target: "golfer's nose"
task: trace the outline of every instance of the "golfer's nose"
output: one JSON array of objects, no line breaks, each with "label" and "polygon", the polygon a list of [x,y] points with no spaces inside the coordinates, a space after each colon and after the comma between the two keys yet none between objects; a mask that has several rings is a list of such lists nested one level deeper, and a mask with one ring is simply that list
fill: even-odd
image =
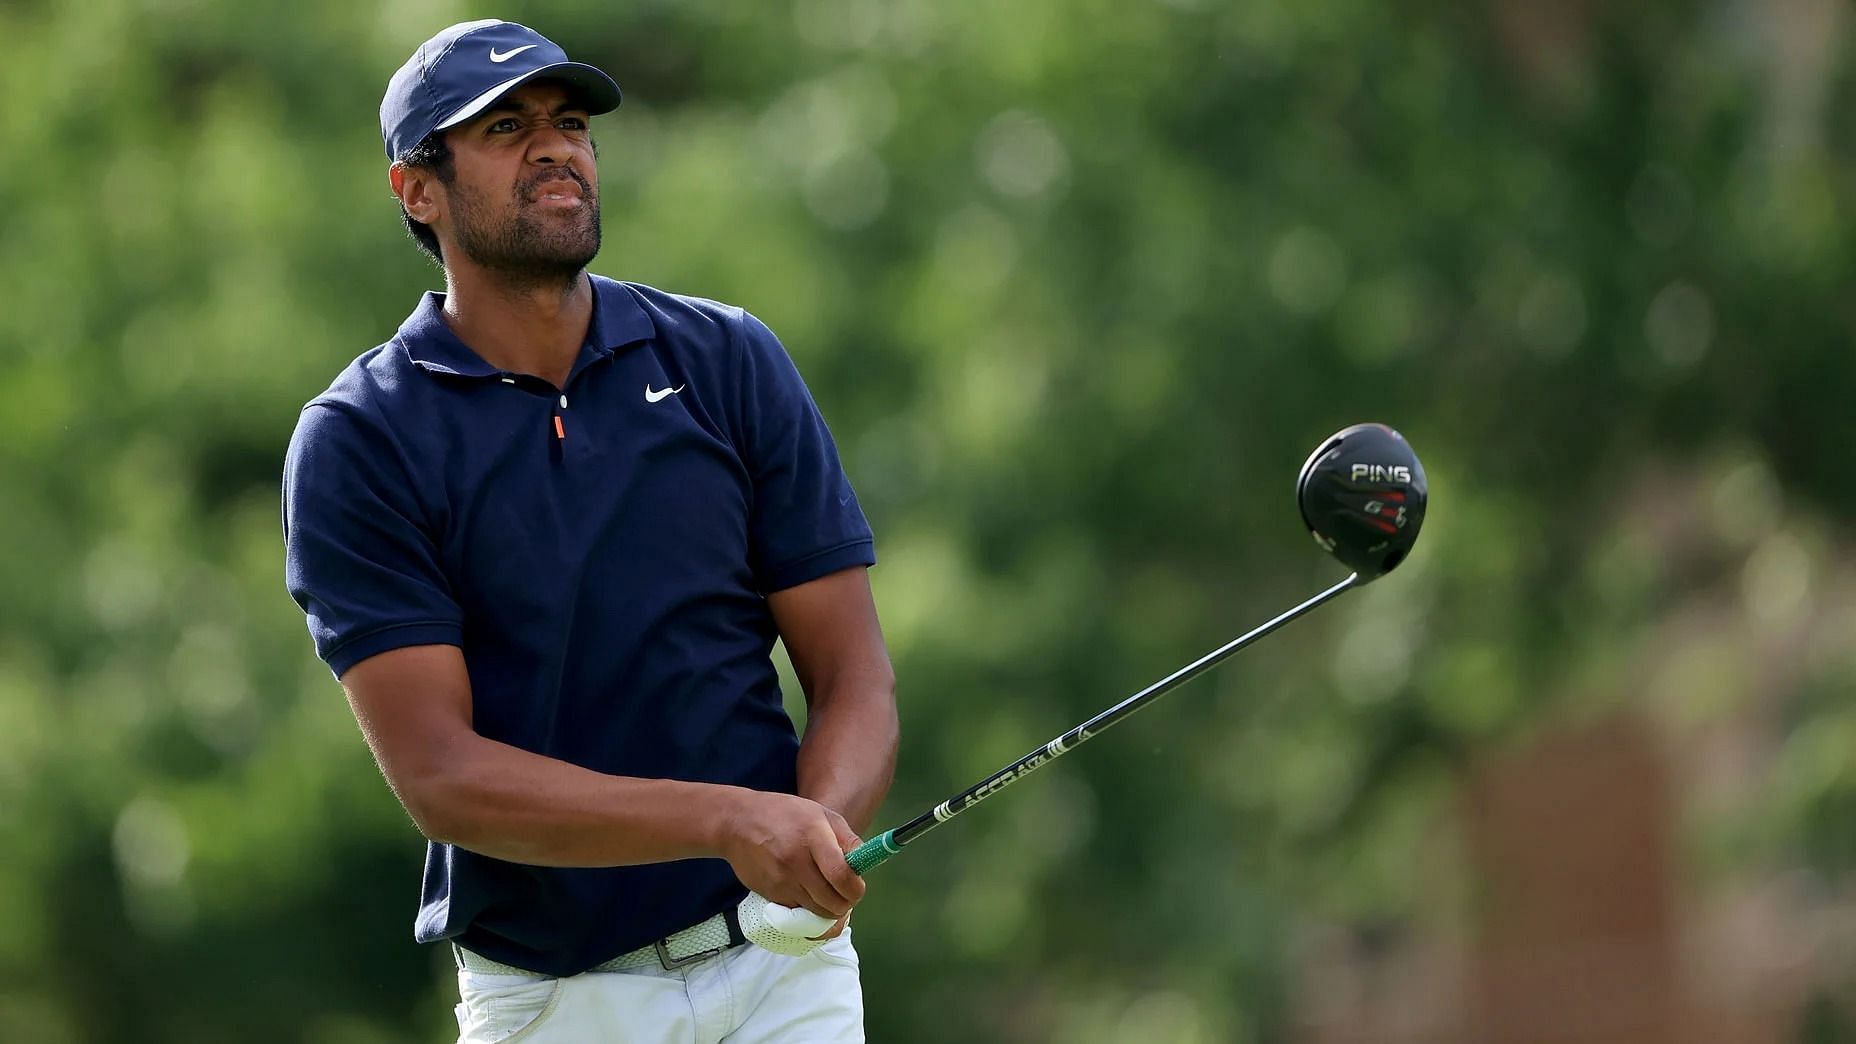
[{"label": "golfer's nose", "polygon": [[529,161],[539,165],[557,165],[567,163],[572,155],[572,145],[565,133],[554,125],[550,124],[536,129],[531,135],[529,145]]}]

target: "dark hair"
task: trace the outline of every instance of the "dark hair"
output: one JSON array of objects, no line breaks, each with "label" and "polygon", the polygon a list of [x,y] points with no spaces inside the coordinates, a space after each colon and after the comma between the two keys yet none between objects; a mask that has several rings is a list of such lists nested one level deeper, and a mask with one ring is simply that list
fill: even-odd
[{"label": "dark hair", "polygon": [[[420,141],[403,155],[399,162],[407,166],[431,170],[442,184],[450,185],[455,177],[454,158],[443,131],[434,131]],[[402,217],[408,232],[422,251],[442,266],[443,261],[441,248],[434,232],[430,226],[413,218],[401,204]]]}]

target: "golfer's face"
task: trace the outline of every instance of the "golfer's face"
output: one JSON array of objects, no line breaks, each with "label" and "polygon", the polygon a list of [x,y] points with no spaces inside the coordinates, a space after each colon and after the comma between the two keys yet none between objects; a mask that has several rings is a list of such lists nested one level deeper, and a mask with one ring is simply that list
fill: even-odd
[{"label": "golfer's face", "polygon": [[587,112],[567,89],[556,83],[540,82],[519,86],[479,116],[455,129],[450,138],[458,181],[478,203],[493,210],[507,208],[502,215],[484,215],[497,224],[513,219],[539,226],[543,234],[564,232],[596,221],[597,175]]}]

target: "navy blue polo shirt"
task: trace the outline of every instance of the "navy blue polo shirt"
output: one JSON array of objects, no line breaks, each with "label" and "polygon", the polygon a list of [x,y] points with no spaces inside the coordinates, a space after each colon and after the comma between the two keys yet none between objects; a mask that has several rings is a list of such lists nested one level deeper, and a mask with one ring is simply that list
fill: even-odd
[{"label": "navy blue polo shirt", "polygon": [[[872,537],[820,414],[782,345],[764,325],[741,309],[593,276],[595,306],[587,337],[564,388],[493,368],[461,342],[442,321],[443,295],[429,292],[391,340],[360,356],[302,412],[288,452],[283,490],[287,586],[306,616],[317,651],[338,677],[358,661],[395,648],[421,644],[459,645],[470,672],[475,729],[484,736],[605,773],[728,784],[789,794],[795,790],[797,741],[769,655],[777,634],[764,595],[874,560]],[[718,913],[746,893],[722,859],[591,869],[533,868],[431,843],[415,935],[423,942],[450,938],[499,962],[557,975],[573,974]]]}]

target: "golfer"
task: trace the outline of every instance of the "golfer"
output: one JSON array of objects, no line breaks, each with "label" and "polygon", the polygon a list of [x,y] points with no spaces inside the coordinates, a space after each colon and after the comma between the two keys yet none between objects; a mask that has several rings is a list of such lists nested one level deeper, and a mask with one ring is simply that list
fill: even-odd
[{"label": "golfer", "polygon": [[[445,293],[428,293],[390,339],[360,356],[303,410],[288,451],[283,487],[287,584],[393,790],[429,841],[415,938],[450,944],[458,969],[461,1042],[803,1042],[864,1040],[857,958],[844,922],[865,887],[844,861],[889,788],[898,739],[893,677],[867,582],[873,539],[815,403],[774,334],[742,309],[588,274],[600,244],[599,182],[588,118],[619,106],[618,85],[529,28],[501,20],[452,25],[422,45],[390,80],[380,111],[391,185],[415,240],[444,268]],[[733,909],[748,891],[837,920],[831,940],[802,958],[744,945]],[[809,707],[803,742],[784,711],[770,647],[783,640]]]}]

